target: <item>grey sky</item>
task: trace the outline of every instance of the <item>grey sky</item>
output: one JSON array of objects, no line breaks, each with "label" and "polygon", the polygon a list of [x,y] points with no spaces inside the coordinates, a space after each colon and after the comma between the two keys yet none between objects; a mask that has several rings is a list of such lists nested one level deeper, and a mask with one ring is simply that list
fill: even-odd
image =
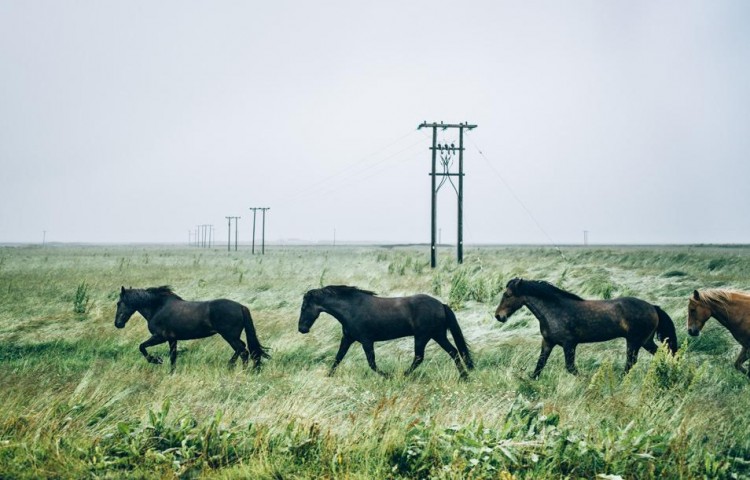
[{"label": "grey sky", "polygon": [[[270,206],[267,235],[271,239],[328,240],[335,227],[339,241],[429,242],[429,131],[415,131],[420,121],[471,122],[479,125],[468,137],[465,166],[465,242],[470,243],[581,243],[585,229],[595,243],[750,243],[750,161],[750,3],[743,1],[500,2],[394,1],[155,2],[0,1],[0,242],[40,242],[45,229],[48,241],[125,242],[184,242],[194,225],[213,223],[220,242],[226,238],[226,215],[240,215],[240,241],[249,241],[251,206]],[[447,188],[440,191],[439,218],[443,242],[455,239],[455,195]]]}]

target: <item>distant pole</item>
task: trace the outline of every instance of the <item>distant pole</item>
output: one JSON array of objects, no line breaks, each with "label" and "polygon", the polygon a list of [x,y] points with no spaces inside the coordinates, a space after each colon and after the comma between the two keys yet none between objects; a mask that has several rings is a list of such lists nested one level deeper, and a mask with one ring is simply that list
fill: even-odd
[{"label": "distant pole", "polygon": [[256,218],[257,208],[253,207],[249,209],[253,211],[253,216],[252,237],[252,245],[251,252],[254,256],[255,250],[255,240],[256,222]]},{"label": "distant pole", "polygon": [[259,209],[262,213],[262,235],[261,254],[264,254],[265,248],[265,221],[266,211],[271,209],[268,207],[251,207],[248,209],[253,211],[253,220],[252,243],[252,252],[254,255],[255,249],[255,236],[256,214]]},{"label": "distant pole", "polygon": [[265,250],[265,227],[266,211],[270,209],[266,207],[261,209],[262,211],[263,216],[262,237],[262,253],[264,256]]},{"label": "distant pole", "polygon": [[[431,268],[435,268],[437,263],[436,256],[437,193],[447,178],[453,186],[452,176],[458,176],[458,187],[456,191],[458,199],[458,219],[457,260],[459,264],[463,263],[463,158],[464,144],[463,139],[464,131],[474,129],[478,125],[471,125],[467,122],[458,124],[430,123],[423,122],[417,128],[432,128],[432,145],[430,149],[432,153],[431,183]],[[455,148],[454,144],[437,145],[437,132],[438,128],[444,131],[451,128],[459,129],[459,146]],[[448,161],[456,151],[459,155],[458,173],[450,173],[450,165]],[[436,169],[438,149],[440,151],[443,169],[443,173],[437,173]],[[444,178],[438,186],[436,181],[438,176]]]},{"label": "distant pole", "polygon": [[237,251],[238,226],[238,220],[242,217],[234,216],[225,216],[228,220],[228,243],[227,247],[229,252],[231,250],[230,245],[231,247],[231,228],[232,220],[235,219],[235,251]]},{"label": "distant pole", "polygon": [[235,251],[237,251],[238,247],[238,220],[242,217],[235,217]]},{"label": "distant pole", "polygon": [[43,230],[43,241],[42,246],[44,247],[46,244],[46,230]]},{"label": "distant pole", "polygon": [[227,216],[225,217],[228,221],[228,237],[227,250],[229,251],[231,250],[230,245],[231,247],[231,223],[232,217]]},{"label": "distant pole", "polygon": [[584,235],[584,246],[587,246],[588,244],[588,237],[589,231],[587,230],[585,230],[583,231]]},{"label": "distant pole", "polygon": [[335,248],[336,244],[336,228],[334,228],[333,231],[333,245]]}]

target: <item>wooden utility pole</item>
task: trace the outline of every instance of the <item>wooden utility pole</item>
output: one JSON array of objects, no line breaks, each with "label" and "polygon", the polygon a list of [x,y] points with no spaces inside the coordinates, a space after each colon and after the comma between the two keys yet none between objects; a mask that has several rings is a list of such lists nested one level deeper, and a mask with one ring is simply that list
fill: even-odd
[{"label": "wooden utility pole", "polygon": [[269,207],[250,207],[249,209],[253,211],[253,219],[252,242],[252,253],[255,254],[255,234],[256,214],[258,210],[262,211],[262,236],[261,253],[264,254],[265,252],[265,223],[266,211],[271,209]]},{"label": "wooden utility pole", "polygon": [[231,227],[233,218],[235,222],[235,251],[237,251],[238,221],[242,217],[236,216],[225,216],[228,220],[228,251],[230,251],[231,241]]},{"label": "wooden utility pole", "polygon": [[[478,126],[466,123],[452,124],[422,122],[417,128],[432,128],[432,144],[430,148],[432,152],[431,187],[431,268],[435,268],[437,264],[436,251],[437,211],[437,192],[447,179],[453,184],[451,177],[458,176],[458,187],[456,192],[458,199],[458,219],[457,260],[459,264],[463,262],[463,155],[464,148],[463,143],[464,130],[472,130]],[[437,132],[439,128],[444,131],[450,128],[459,130],[459,145],[457,148],[454,144],[446,145],[437,144]],[[449,158],[458,151],[459,163],[457,173],[450,172]],[[443,173],[436,173],[438,151],[440,152],[443,169]],[[435,182],[438,176],[443,177],[439,185]]]}]

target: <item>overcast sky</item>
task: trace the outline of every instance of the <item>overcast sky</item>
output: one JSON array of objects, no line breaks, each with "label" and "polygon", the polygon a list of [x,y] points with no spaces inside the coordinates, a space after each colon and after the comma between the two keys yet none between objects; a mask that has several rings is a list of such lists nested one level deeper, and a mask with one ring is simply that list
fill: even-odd
[{"label": "overcast sky", "polygon": [[[298,239],[349,241],[430,242],[430,131],[416,129],[421,121],[468,122],[479,125],[465,138],[465,243],[581,243],[586,229],[591,243],[750,243],[750,1],[433,1],[54,1],[0,0],[0,242],[41,242],[45,230],[47,242],[185,242],[197,224],[214,224],[216,240],[226,242],[228,216],[239,216],[240,242],[250,241],[251,207],[269,207],[266,237],[272,241]],[[447,184],[439,193],[439,224],[442,242],[456,241],[456,195]],[[446,131],[438,141],[457,144],[456,131]]]}]

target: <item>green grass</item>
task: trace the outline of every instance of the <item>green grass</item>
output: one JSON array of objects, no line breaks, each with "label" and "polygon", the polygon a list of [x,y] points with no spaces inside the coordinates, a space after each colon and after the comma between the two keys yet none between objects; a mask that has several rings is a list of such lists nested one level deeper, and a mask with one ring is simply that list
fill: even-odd
[{"label": "green grass", "polygon": [[[731,366],[740,348],[730,334],[712,319],[700,337],[687,340],[685,325],[687,299],[693,289],[711,287],[750,289],[750,247],[629,247],[556,249],[535,247],[466,248],[464,264],[458,267],[445,251],[436,270],[430,270],[425,248],[338,247],[334,249],[306,247],[268,249],[267,255],[173,247],[78,247],[0,248],[0,381],[4,387],[0,413],[0,478],[173,478],[554,478],[749,478],[750,470],[750,381]],[[661,306],[674,318],[682,350],[675,358],[661,351],[655,357],[643,352],[631,373],[623,377],[624,339],[578,347],[578,378],[566,373],[561,351],[556,349],[538,381],[529,380],[540,349],[538,321],[524,308],[502,326],[492,317],[505,283],[515,276],[547,280],[590,299],[634,295]],[[431,342],[423,365],[408,379],[399,374],[411,364],[412,342],[406,339],[375,345],[379,368],[397,374],[386,380],[370,372],[361,349],[354,345],[332,379],[326,376],[340,339],[340,326],[333,318],[323,314],[307,336],[296,331],[303,292],[327,284],[351,284],[389,296],[430,293],[453,306],[477,364],[468,382],[461,382],[450,358]],[[232,350],[219,337],[180,343],[176,374],[169,375],[169,366],[147,364],[136,347],[149,336],[144,320],[136,314],[122,331],[113,327],[115,306],[121,286],[146,287],[169,284],[185,299],[231,298],[249,306],[260,339],[273,356],[258,373],[225,367]],[[151,348],[156,355],[167,356],[167,345]]]}]

